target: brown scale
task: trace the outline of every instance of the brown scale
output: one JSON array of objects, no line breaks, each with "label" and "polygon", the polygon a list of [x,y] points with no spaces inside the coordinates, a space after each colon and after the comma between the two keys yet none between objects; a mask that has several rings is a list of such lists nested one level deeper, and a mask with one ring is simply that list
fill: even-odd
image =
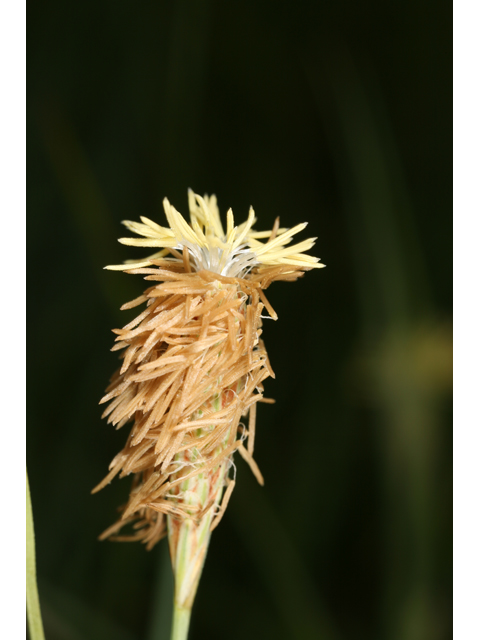
[{"label": "brown scale", "polygon": [[[142,540],[150,549],[166,534],[165,517],[168,513],[178,518],[192,517],[192,506],[188,512],[174,496],[181,482],[201,472],[214,471],[237,450],[250,466],[257,479],[263,484],[263,478],[253,458],[256,402],[274,402],[263,397],[263,379],[274,376],[261,338],[261,314],[265,307],[272,318],[277,318],[263,291],[273,282],[279,280],[294,281],[307,269],[285,265],[255,269],[246,278],[230,278],[207,271],[193,272],[185,256],[172,251],[180,260],[157,259],[153,267],[132,269],[128,273],[145,275],[146,281],[158,282],[121,309],[130,309],[146,302],[146,309],[123,328],[113,330],[117,337],[113,350],[122,350],[123,365],[115,374],[101,403],[110,402],[104,414],[117,429],[129,422],[133,423],[126,445],[112,461],[109,473],[93,492],[99,491],[118,474],[122,477],[133,474],[133,481],[128,502],[120,508],[121,518],[99,537],[120,540]],[[179,470],[174,456],[194,449],[199,453],[204,465]],[[212,529],[218,524],[233,489],[233,481],[228,480],[219,514],[212,524]],[[132,535],[118,535],[119,529],[128,524],[134,529]],[[248,429],[239,426],[240,417],[249,415]],[[221,398],[221,410],[215,410],[213,404]],[[241,441],[248,437],[247,448]],[[204,508],[195,518],[203,516]]]}]

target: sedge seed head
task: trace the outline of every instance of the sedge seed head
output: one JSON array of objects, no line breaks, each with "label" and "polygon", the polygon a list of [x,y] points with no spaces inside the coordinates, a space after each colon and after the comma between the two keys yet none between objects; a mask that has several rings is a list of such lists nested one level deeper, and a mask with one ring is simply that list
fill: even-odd
[{"label": "sedge seed head", "polygon": [[[264,292],[273,281],[294,281],[305,271],[324,266],[306,252],[315,244],[313,238],[290,246],[291,239],[307,225],[301,224],[289,229],[281,229],[277,220],[272,231],[254,232],[255,215],[252,208],[245,223],[235,227],[232,211],[227,212],[226,229],[222,226],[215,196],[201,198],[189,191],[190,225],[165,198],[164,205],[169,227],[163,227],[144,217],[140,222],[125,221],[125,226],[140,237],[119,239],[125,245],[157,248],[157,252],[145,259],[106,268],[143,275],[150,285],[140,297],[121,307],[126,310],[144,304],[144,311],[121,329],[115,329],[116,339],[112,350],[119,351],[122,362],[101,402],[109,402],[103,415],[118,429],[130,423],[130,432],[125,446],[110,463],[110,472],[94,491],[100,490],[116,476],[134,476],[129,498],[121,510],[121,518],[100,537],[121,540],[140,540],[150,548],[165,535],[168,520],[172,547],[177,525],[186,519],[214,528],[222,517],[234,486],[234,478],[229,477],[234,452],[238,450],[262,485],[263,477],[253,457],[255,430],[256,402],[270,402],[263,394],[263,380],[274,376],[261,336],[262,312],[277,317]],[[128,524],[133,531],[127,535],[119,533]],[[248,415],[248,427],[239,422]]]}]

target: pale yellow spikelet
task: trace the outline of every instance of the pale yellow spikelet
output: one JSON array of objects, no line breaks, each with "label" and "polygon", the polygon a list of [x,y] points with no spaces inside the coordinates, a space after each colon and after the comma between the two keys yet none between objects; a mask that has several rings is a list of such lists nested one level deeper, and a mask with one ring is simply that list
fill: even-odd
[{"label": "pale yellow spikelet", "polygon": [[[306,254],[314,245],[316,238],[310,238],[296,244],[290,245],[294,236],[305,229],[307,223],[301,223],[290,229],[277,228],[274,233],[270,231],[256,231],[252,228],[256,221],[254,210],[250,208],[247,220],[236,227],[231,209],[227,213],[227,224],[225,232],[222,224],[215,195],[202,197],[189,190],[190,225],[165,197],[163,204],[169,227],[163,227],[142,216],[141,223],[129,221],[123,223],[130,231],[142,237],[138,238],[120,238],[120,242],[129,246],[161,248],[165,250],[173,249],[181,253],[185,247],[196,270],[206,269],[219,274],[234,277],[242,276],[254,267],[263,266],[289,265],[307,268],[319,268],[323,267],[318,258]],[[109,265],[106,269],[127,270],[135,266],[148,266],[157,258],[165,256],[167,252],[161,251],[140,261],[129,261],[122,265]],[[266,243],[261,241],[267,237]]]}]

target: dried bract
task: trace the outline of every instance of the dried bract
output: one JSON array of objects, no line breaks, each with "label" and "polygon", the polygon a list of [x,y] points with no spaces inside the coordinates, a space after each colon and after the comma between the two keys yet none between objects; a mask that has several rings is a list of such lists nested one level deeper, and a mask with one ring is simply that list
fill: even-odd
[{"label": "dried bract", "polygon": [[[111,267],[144,276],[152,284],[139,298],[121,307],[127,309],[145,304],[144,310],[122,329],[115,329],[116,343],[112,349],[121,351],[122,364],[100,402],[109,403],[103,415],[117,428],[132,423],[126,445],[111,462],[109,475],[93,490],[99,491],[116,476],[134,475],[128,502],[121,508],[121,518],[100,537],[121,540],[141,540],[150,550],[168,531],[173,562],[186,562],[196,568],[187,582],[176,586],[178,599],[187,604],[193,599],[211,531],[221,519],[234,485],[231,469],[233,454],[237,450],[248,463],[259,482],[263,484],[263,478],[253,458],[256,402],[269,402],[263,395],[263,381],[273,374],[261,336],[263,315],[276,316],[264,292],[272,282],[279,280],[294,281],[306,270],[322,266],[316,258],[303,254],[315,243],[313,238],[287,248],[293,235],[304,228],[302,224],[289,230],[280,229],[277,222],[271,232],[256,232],[251,228],[256,220],[252,209],[245,224],[235,227],[231,210],[227,215],[227,228],[224,233],[214,196],[202,198],[189,192],[190,224],[165,200],[165,210],[170,228],[160,226],[143,217],[142,223],[126,222],[128,229],[143,237],[120,239],[124,244],[154,247],[161,250],[144,260]],[[176,555],[181,535],[189,536],[188,557]],[[120,532],[125,525],[131,525],[129,534]],[[245,425],[239,421],[248,415]]]}]

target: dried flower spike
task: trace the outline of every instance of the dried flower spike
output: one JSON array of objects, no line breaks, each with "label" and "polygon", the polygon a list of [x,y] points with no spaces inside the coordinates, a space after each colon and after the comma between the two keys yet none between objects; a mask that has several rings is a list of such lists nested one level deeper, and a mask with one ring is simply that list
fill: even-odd
[{"label": "dried flower spike", "polygon": [[[236,227],[231,209],[227,213],[227,227],[223,229],[215,196],[203,198],[189,191],[190,225],[165,198],[164,205],[169,227],[163,227],[142,216],[142,223],[125,221],[125,226],[141,238],[120,238],[122,244],[155,248],[158,252],[145,259],[106,268],[142,275],[153,284],[140,297],[122,306],[125,310],[146,303],[146,309],[122,329],[115,329],[116,343],[112,350],[121,350],[122,365],[113,378],[101,402],[109,402],[104,414],[117,429],[130,422],[134,422],[124,448],[112,461],[109,473],[93,492],[97,492],[118,474],[122,477],[133,474],[132,490],[117,522],[103,533],[100,539],[141,540],[150,549],[167,534],[175,579],[175,608],[173,638],[186,638],[191,610],[212,530],[220,523],[235,483],[230,473],[235,450],[246,460],[261,485],[264,480],[253,458],[256,402],[273,402],[263,397],[263,380],[274,375],[260,335],[264,308],[272,319],[278,318],[263,292],[274,280],[295,281],[305,270],[322,267],[317,258],[304,254],[314,245],[314,237],[288,247],[294,235],[305,228],[306,222],[289,229],[279,229],[278,218],[272,231],[254,232],[255,214],[251,208],[246,222]],[[248,428],[240,424],[240,417],[249,415]],[[125,525],[131,526],[128,535],[119,532]]]}]

